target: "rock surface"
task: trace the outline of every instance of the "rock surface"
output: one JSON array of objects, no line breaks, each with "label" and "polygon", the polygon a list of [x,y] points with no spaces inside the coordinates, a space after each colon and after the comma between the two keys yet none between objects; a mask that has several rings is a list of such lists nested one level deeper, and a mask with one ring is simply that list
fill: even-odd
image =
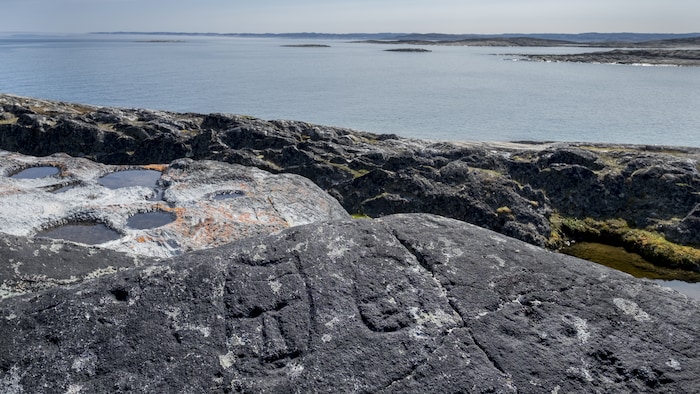
[{"label": "rock surface", "polygon": [[[267,234],[292,226],[320,221],[350,218],[338,202],[306,178],[290,174],[272,174],[255,168],[211,161],[176,160],[166,165],[134,166],[105,165],[86,159],[59,154],[43,157],[36,157],[0,151],[0,206],[3,212],[0,218],[0,232],[21,236],[43,236],[40,231],[74,223],[101,223],[117,233],[118,239],[98,243],[104,248],[155,257],[167,257],[194,250],[220,245],[251,236]],[[132,227],[128,221],[136,214],[154,212],[173,217],[172,222],[152,228]],[[28,168],[50,166],[60,170],[59,174],[33,179],[16,179],[9,176]],[[131,182],[139,172],[120,172],[147,169],[161,177],[149,187]],[[120,181],[126,184],[118,189],[102,180],[109,174],[130,174]]]},{"label": "rock surface", "polygon": [[[0,392],[193,392],[502,392],[538,393],[547,392],[694,392],[700,384],[700,343],[700,304],[670,290],[582,260],[551,252],[460,221],[422,214],[388,216],[381,219],[318,223],[288,229],[270,236],[251,238],[213,249],[199,251],[81,282],[0,300]],[[27,265],[49,265],[62,256],[60,251],[54,255],[24,256]],[[33,241],[17,237],[17,243]]]},{"label": "rock surface", "polygon": [[292,121],[265,121],[244,116],[181,114],[135,109],[95,107],[4,95],[0,96],[0,148],[41,156],[59,152],[88,157],[106,164],[133,164],[166,163],[183,157],[216,160],[258,167],[267,171],[295,173],[309,178],[339,200],[348,211],[375,217],[394,213],[428,212],[470,222],[537,245],[558,246],[566,237],[554,223],[557,216],[600,219],[620,219],[635,227],[662,233],[672,242],[697,245],[700,223],[696,218],[700,201],[700,148],[560,143],[533,144],[451,143],[401,138],[394,135],[379,135]]}]

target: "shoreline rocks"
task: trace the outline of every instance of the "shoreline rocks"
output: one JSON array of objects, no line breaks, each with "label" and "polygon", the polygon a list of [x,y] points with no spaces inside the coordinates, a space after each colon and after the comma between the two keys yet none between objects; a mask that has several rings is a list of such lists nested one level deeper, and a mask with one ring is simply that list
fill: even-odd
[{"label": "shoreline rocks", "polygon": [[576,54],[517,55],[526,59],[534,61],[559,62],[591,63],[614,64],[639,65],[674,66],[700,66],[700,50],[680,49],[616,49],[608,51]]},{"label": "shoreline rocks", "polygon": [[[419,140],[285,120],[266,121],[245,116],[218,114],[183,114],[137,109],[97,107],[4,95],[0,95],[0,148],[37,156],[61,152],[110,164],[141,165],[156,162],[165,163],[185,157],[197,160],[213,160],[252,166],[275,173],[294,173],[310,179],[337,199],[349,213],[378,217],[394,213],[427,212],[467,221],[540,246],[556,247],[564,244],[570,236],[559,224],[569,218],[591,218],[602,222],[611,219],[623,220],[629,227],[663,235],[670,244],[669,253],[675,253],[674,244],[685,243],[695,248],[693,234],[700,233],[700,223],[694,214],[700,205],[700,148],[572,143],[468,143]],[[700,270],[700,259],[696,259],[693,269]],[[658,260],[653,263],[666,264],[674,259]]]}]

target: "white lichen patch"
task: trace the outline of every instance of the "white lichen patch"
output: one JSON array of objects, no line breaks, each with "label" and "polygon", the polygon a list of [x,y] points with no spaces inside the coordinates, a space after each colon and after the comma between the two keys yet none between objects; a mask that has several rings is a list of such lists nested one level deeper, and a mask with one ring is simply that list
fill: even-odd
[{"label": "white lichen patch", "polygon": [[6,283],[2,283],[1,285],[0,283],[0,300],[13,297],[27,293],[26,292],[26,291],[10,288]]},{"label": "white lichen patch", "polygon": [[643,322],[650,321],[652,320],[649,314],[644,311],[633,301],[621,298],[614,298],[613,302],[617,308],[623,312],[626,315],[633,317],[636,321]]},{"label": "white lichen patch", "polygon": [[91,353],[87,353],[75,358],[72,363],[71,369],[77,372],[85,373],[89,375],[93,375],[95,371],[95,367],[97,359],[95,355]]},{"label": "white lichen patch", "polygon": [[13,366],[4,376],[0,377],[0,389],[3,393],[12,394],[16,394],[25,393],[24,389],[20,383],[21,377],[19,370],[17,366]]},{"label": "white lichen patch", "polygon": [[493,268],[500,269],[500,268],[504,268],[506,264],[505,260],[498,256],[493,254],[489,254],[491,255],[487,255],[486,258],[492,260],[496,262],[496,265],[493,266]]},{"label": "white lichen patch", "polygon": [[432,312],[422,311],[415,307],[411,307],[409,312],[418,325],[424,326],[429,323],[441,328],[444,326],[455,326],[461,324],[461,318],[455,313],[449,314],[442,310],[438,309]]},{"label": "white lichen patch", "polygon": [[185,330],[196,331],[200,333],[204,338],[208,338],[211,334],[211,328],[209,327],[191,324],[190,323],[186,323],[181,325],[176,323],[175,328],[179,330]]},{"label": "white lichen patch", "polygon": [[[115,267],[111,266],[110,266],[102,268],[98,269],[97,269],[91,272],[84,277],[85,280],[94,279],[103,276],[117,273],[118,271]],[[126,269],[128,268],[124,268],[122,269]]]},{"label": "white lichen patch", "polygon": [[287,367],[287,376],[291,378],[295,378],[300,376],[303,373],[304,369],[303,365],[302,365],[297,362],[291,362]]},{"label": "white lichen patch", "polygon": [[681,365],[678,361],[673,358],[670,358],[665,364],[669,367],[676,371],[681,371],[682,369]]},{"label": "white lichen patch", "polygon": [[328,256],[331,260],[335,260],[343,256],[348,252],[358,247],[354,240],[350,239],[349,240],[342,237],[337,237],[334,241],[328,244]]},{"label": "white lichen patch", "polygon": [[235,362],[235,354],[230,351],[223,355],[219,355],[218,357],[220,365],[223,369],[227,369],[231,367]]},{"label": "white lichen patch", "polygon": [[66,391],[65,394],[78,394],[82,392],[83,388],[83,386],[78,384],[71,384]]},{"label": "white lichen patch", "polygon": [[275,295],[279,295],[282,285],[279,281],[275,280],[269,280],[268,283],[272,291]]},{"label": "white lichen patch", "polygon": [[332,336],[329,334],[324,334],[321,338],[321,340],[325,343],[330,342],[332,340]]},{"label": "white lichen patch", "polygon": [[586,320],[576,316],[571,317],[567,316],[563,316],[562,319],[565,323],[571,324],[575,330],[578,341],[582,344],[587,343],[590,337],[590,331]]},{"label": "white lichen patch", "polygon": [[324,325],[329,328],[333,328],[337,323],[340,323],[340,319],[339,318],[334,316],[331,320],[326,322]]},{"label": "white lichen patch", "polygon": [[202,336],[206,338],[211,335],[211,328],[187,322],[180,322],[180,318],[182,315],[181,308],[173,308],[171,309],[162,311],[167,317],[173,321],[173,327],[177,330],[182,330],[195,331],[199,332]]}]

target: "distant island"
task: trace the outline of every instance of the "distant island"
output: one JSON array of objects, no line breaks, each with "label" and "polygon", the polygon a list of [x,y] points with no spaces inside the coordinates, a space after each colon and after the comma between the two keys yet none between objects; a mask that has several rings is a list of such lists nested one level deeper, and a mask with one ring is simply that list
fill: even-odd
[{"label": "distant island", "polygon": [[411,52],[415,53],[432,52],[431,50],[420,48],[397,48],[395,49],[387,49],[384,51],[391,52]]},{"label": "distant island", "polygon": [[281,47],[286,47],[305,48],[328,48],[332,47],[330,45],[320,44],[288,44],[286,45],[281,45]]},{"label": "distant island", "polygon": [[183,40],[159,40],[156,39],[152,40],[138,40],[135,42],[146,43],[184,43],[187,41]]}]

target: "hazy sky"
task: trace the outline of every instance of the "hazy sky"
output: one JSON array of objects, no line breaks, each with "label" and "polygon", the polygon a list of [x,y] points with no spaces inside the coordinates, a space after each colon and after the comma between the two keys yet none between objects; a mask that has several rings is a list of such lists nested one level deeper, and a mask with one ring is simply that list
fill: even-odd
[{"label": "hazy sky", "polygon": [[320,32],[337,33],[360,32],[530,33],[554,32],[558,33],[601,32],[653,32],[676,33],[700,32],[700,0],[407,0],[351,0],[334,1],[312,0],[252,0],[248,1],[228,0],[1,0],[0,9],[3,14],[0,31],[52,32],[134,31],[241,32],[265,33],[296,32]]}]

